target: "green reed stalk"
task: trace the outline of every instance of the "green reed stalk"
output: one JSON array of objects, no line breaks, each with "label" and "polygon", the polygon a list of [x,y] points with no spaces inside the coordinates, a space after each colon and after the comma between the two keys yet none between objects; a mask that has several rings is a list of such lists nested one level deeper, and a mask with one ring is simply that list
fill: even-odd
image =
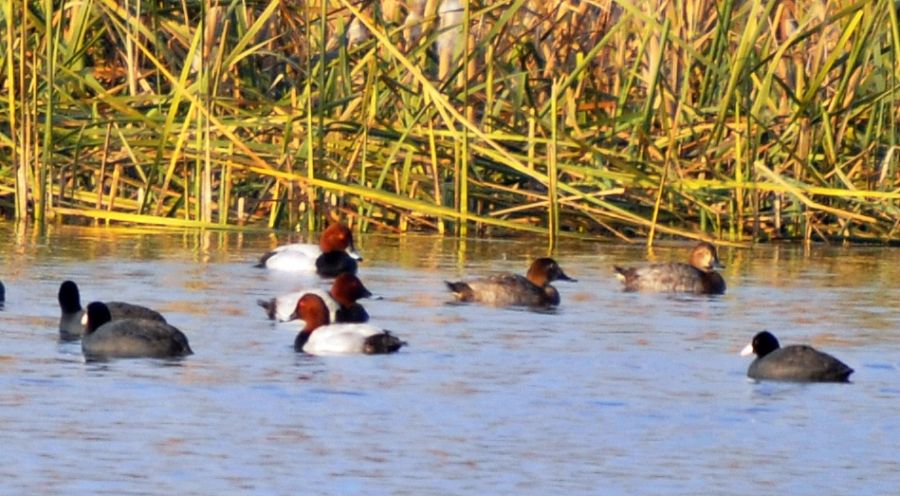
[{"label": "green reed stalk", "polygon": [[[313,118],[314,112],[312,100],[312,82],[313,68],[311,55],[312,51],[312,35],[311,30],[306,37],[306,57],[305,61],[306,67],[305,94],[306,131],[307,189],[306,215],[307,221],[307,228],[309,232],[315,231],[315,202],[317,193],[313,185],[315,181],[315,138],[313,124]],[[311,25],[311,14],[309,2],[306,2],[304,24],[308,30]],[[321,55],[322,59],[320,63],[324,64],[325,34],[323,29],[320,40],[322,47]]]},{"label": "green reed stalk", "polygon": [[[360,108],[361,120],[363,124],[362,129],[362,150],[359,165],[358,184],[365,187],[367,174],[368,157],[370,138],[370,122],[374,121],[377,115],[377,109],[379,97],[375,83],[376,78],[379,73],[378,67],[375,63],[374,58],[370,58],[366,64],[368,70],[368,74],[364,88],[363,96]],[[361,218],[360,229],[367,229],[368,217],[362,214],[366,209],[365,202],[361,202],[356,210],[357,216]],[[373,208],[369,205],[368,211]]]},{"label": "green reed stalk", "polygon": [[[734,201],[731,202],[736,211],[736,222],[730,222],[730,229],[731,233],[730,240],[735,240],[742,241],[744,214],[743,210],[744,204],[744,175],[745,163],[748,157],[745,153],[749,150],[749,139],[743,139],[742,133],[735,133],[734,158],[734,179],[736,185],[734,189]],[[741,109],[736,100],[734,115],[735,121],[741,122]],[[746,115],[746,128],[750,130],[750,118]]]},{"label": "green reed stalk", "polygon": [[[887,11],[889,11],[891,44],[891,65],[892,69],[889,80],[890,82],[889,101],[894,103],[898,101],[897,92],[898,85],[900,85],[897,75],[900,70],[900,20],[898,20],[898,14],[896,9],[890,8],[891,0],[884,0],[888,5]],[[893,177],[896,169],[894,160],[885,160],[882,166],[881,178]],[[896,133],[889,133],[889,139],[890,147],[893,151],[898,149],[897,137]],[[887,112],[889,115],[889,129],[897,129],[897,116],[892,112]],[[890,239],[892,239],[894,231],[898,228],[896,224],[892,229]],[[869,124],[874,127],[874,119]]]},{"label": "green reed stalk", "polygon": [[[643,113],[641,128],[644,133],[649,132],[651,111],[655,104],[657,87],[661,84],[660,77],[660,68],[664,58],[662,54],[668,45],[668,36],[670,28],[670,21],[666,18],[659,39],[658,53],[651,55],[651,70],[648,85],[649,90]],[[650,229],[647,239],[647,248],[652,248],[662,200],[666,185],[666,178],[670,165],[670,159],[664,161],[658,185],[656,199],[653,209]],[[661,98],[658,106],[664,107]],[[670,144],[671,149],[675,144]]]},{"label": "green reed stalk", "polygon": [[727,0],[716,3],[716,11],[719,22],[715,24],[713,41],[710,46],[706,58],[709,70],[703,72],[699,94],[698,103],[702,105],[710,105],[716,97],[722,75],[729,73],[718,70],[718,67],[714,66],[714,62],[725,59],[725,52],[728,47],[729,31],[732,25],[732,14],[734,6],[734,0]]},{"label": "green reed stalk", "polygon": [[[437,157],[437,149],[433,124],[429,122],[427,132],[428,146],[434,193],[434,198],[436,206],[444,206],[443,199],[442,185],[440,177],[439,164]],[[445,232],[444,218],[438,216],[436,228],[439,234],[443,235]]]},{"label": "green reed stalk", "polygon": [[718,143],[721,139],[726,126],[727,115],[731,102],[735,97],[736,88],[746,76],[744,72],[751,58],[751,53],[754,47],[754,41],[759,36],[759,32],[765,27],[765,23],[759,21],[769,16],[775,3],[769,2],[764,5],[758,0],[754,0],[751,4],[751,9],[747,19],[747,23],[743,31],[736,51],[732,56],[732,63],[730,69],[730,77],[719,103],[719,110],[715,120],[715,126],[712,132],[712,143]]},{"label": "green reed stalk", "polygon": [[[460,182],[459,201],[460,215],[458,235],[464,238],[468,236],[469,198],[469,160],[470,156],[469,145],[469,130],[467,126],[462,127],[460,166]],[[459,45],[458,51],[462,52],[462,57],[459,57],[459,64],[462,69],[463,83],[463,116],[469,116],[470,112],[469,99],[469,80],[467,68],[470,61],[470,53],[468,49],[469,39],[470,18],[469,1],[464,1],[464,7],[462,41]]]},{"label": "green reed stalk", "polygon": [[47,189],[50,175],[49,170],[52,165],[54,148],[53,129],[55,97],[56,65],[56,58],[60,41],[60,33],[62,29],[54,30],[53,22],[54,12],[52,0],[45,0],[44,7],[45,22],[44,26],[45,36],[44,66],[45,70],[44,93],[43,97],[45,101],[44,132],[41,147],[41,157],[39,169],[35,183],[35,221],[42,233],[46,226],[46,218],[48,194]]},{"label": "green reed stalk", "polygon": [[[8,1],[2,4],[3,13],[6,24],[5,35],[6,41],[3,56],[5,60],[6,79],[8,83],[7,101],[10,129],[19,130],[18,116],[24,110],[17,98],[24,96],[21,90],[21,80],[16,77],[16,68],[15,63],[16,55],[15,50],[16,26],[20,26],[19,37],[24,38],[25,23],[16,23],[14,2]],[[27,209],[25,182],[24,178],[20,178],[25,166],[24,155],[21,151],[21,142],[17,132],[13,130],[10,134],[11,161],[14,167],[14,192],[15,217],[17,221],[25,218]],[[20,48],[20,67],[24,65],[24,59],[22,55],[24,44]]]},{"label": "green reed stalk", "polygon": [[229,144],[228,155],[228,159],[223,169],[219,184],[218,195],[219,202],[218,205],[218,225],[223,226],[228,225],[229,210],[231,203],[231,194],[233,186],[232,170],[233,156],[234,149],[232,144]]},{"label": "green reed stalk", "polygon": [[559,232],[559,210],[557,186],[558,175],[557,166],[558,114],[558,83],[555,79],[552,84],[551,95],[551,109],[550,113],[551,135],[547,150],[549,155],[547,156],[548,162],[547,166],[548,172],[548,208],[549,212],[548,233],[548,251],[552,253],[556,249]]}]

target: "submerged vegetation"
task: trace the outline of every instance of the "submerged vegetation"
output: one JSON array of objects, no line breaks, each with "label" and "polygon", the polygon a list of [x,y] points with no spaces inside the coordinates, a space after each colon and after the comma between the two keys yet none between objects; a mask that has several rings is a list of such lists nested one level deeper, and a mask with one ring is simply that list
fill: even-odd
[{"label": "submerged vegetation", "polygon": [[897,155],[900,24],[893,0],[787,2],[691,0],[616,1],[302,0],[31,0],[11,0],[0,7],[0,211],[41,224],[54,217],[190,226],[246,226],[309,229],[328,217],[341,217],[360,228],[471,233],[526,231],[548,236],[581,235],[654,238],[659,235],[744,241],[782,238],[890,241],[898,237],[900,186]]}]

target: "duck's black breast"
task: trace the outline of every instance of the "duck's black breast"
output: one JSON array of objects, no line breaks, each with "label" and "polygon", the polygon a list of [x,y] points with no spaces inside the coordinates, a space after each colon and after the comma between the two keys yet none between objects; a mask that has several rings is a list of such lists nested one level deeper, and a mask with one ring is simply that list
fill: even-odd
[{"label": "duck's black breast", "polygon": [[708,272],[701,272],[702,286],[701,294],[724,294],[726,290],[726,284],[723,277],[717,272],[712,271]]},{"label": "duck's black breast", "polygon": [[369,319],[369,315],[363,306],[355,302],[353,305],[340,307],[336,312],[335,321],[341,323],[366,323]]},{"label": "duck's black breast", "polygon": [[346,251],[332,251],[321,254],[315,261],[317,274],[322,277],[335,277],[343,273],[356,274],[358,270],[358,266],[357,261],[350,256]]},{"label": "duck's black breast", "polygon": [[303,352],[303,349],[306,343],[309,339],[311,333],[306,331],[302,331],[296,336],[294,344],[294,348],[296,352]]}]

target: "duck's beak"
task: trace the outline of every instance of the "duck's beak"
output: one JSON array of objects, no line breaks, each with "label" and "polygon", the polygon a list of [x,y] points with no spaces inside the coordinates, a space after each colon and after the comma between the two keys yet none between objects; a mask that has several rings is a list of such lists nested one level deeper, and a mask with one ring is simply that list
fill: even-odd
[{"label": "duck's beak", "polygon": [[557,280],[561,280],[573,282],[577,282],[577,279],[572,278],[567,275],[560,269],[557,278]]},{"label": "duck's beak", "polygon": [[749,356],[754,354],[753,346],[751,342],[742,349],[740,353],[741,356]]},{"label": "duck's beak", "polygon": [[364,261],[363,260],[363,258],[355,249],[355,247],[351,246],[349,247],[348,247],[346,251],[351,258],[360,262]]}]

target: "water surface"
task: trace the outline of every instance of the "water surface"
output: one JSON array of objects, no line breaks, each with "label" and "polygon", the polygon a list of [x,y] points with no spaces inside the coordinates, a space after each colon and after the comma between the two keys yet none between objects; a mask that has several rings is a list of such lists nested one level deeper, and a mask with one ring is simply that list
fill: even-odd
[{"label": "water surface", "polygon": [[[557,283],[563,302],[557,311],[547,313],[452,304],[442,281],[500,270],[523,272],[531,258],[544,255],[544,245],[515,240],[468,242],[462,255],[457,240],[425,236],[364,236],[356,245],[365,256],[360,275],[367,287],[384,299],[365,303],[374,323],[394,331],[411,344],[396,356],[315,358],[292,352],[298,325],[267,322],[255,300],[323,283],[313,279],[269,273],[251,266],[264,249],[300,238],[259,234],[58,228],[43,236],[0,225],[0,278],[8,289],[0,320],[0,493],[185,494],[243,493],[292,494],[886,494],[900,488],[900,383],[900,251],[879,247],[771,246],[721,252],[729,289],[722,298],[621,293],[612,265],[645,263],[649,254],[640,246],[567,241],[555,256],[577,283]],[[78,343],[58,342],[56,291],[66,277],[79,282],[83,299],[123,300],[155,307],[188,335],[196,354],[182,361],[130,360],[85,364]],[[761,329],[770,329],[785,343],[807,342],[836,355],[856,370],[852,385],[753,383],[744,377],[749,361],[737,352]],[[688,244],[657,247],[651,258],[662,261],[686,258]]]}]

